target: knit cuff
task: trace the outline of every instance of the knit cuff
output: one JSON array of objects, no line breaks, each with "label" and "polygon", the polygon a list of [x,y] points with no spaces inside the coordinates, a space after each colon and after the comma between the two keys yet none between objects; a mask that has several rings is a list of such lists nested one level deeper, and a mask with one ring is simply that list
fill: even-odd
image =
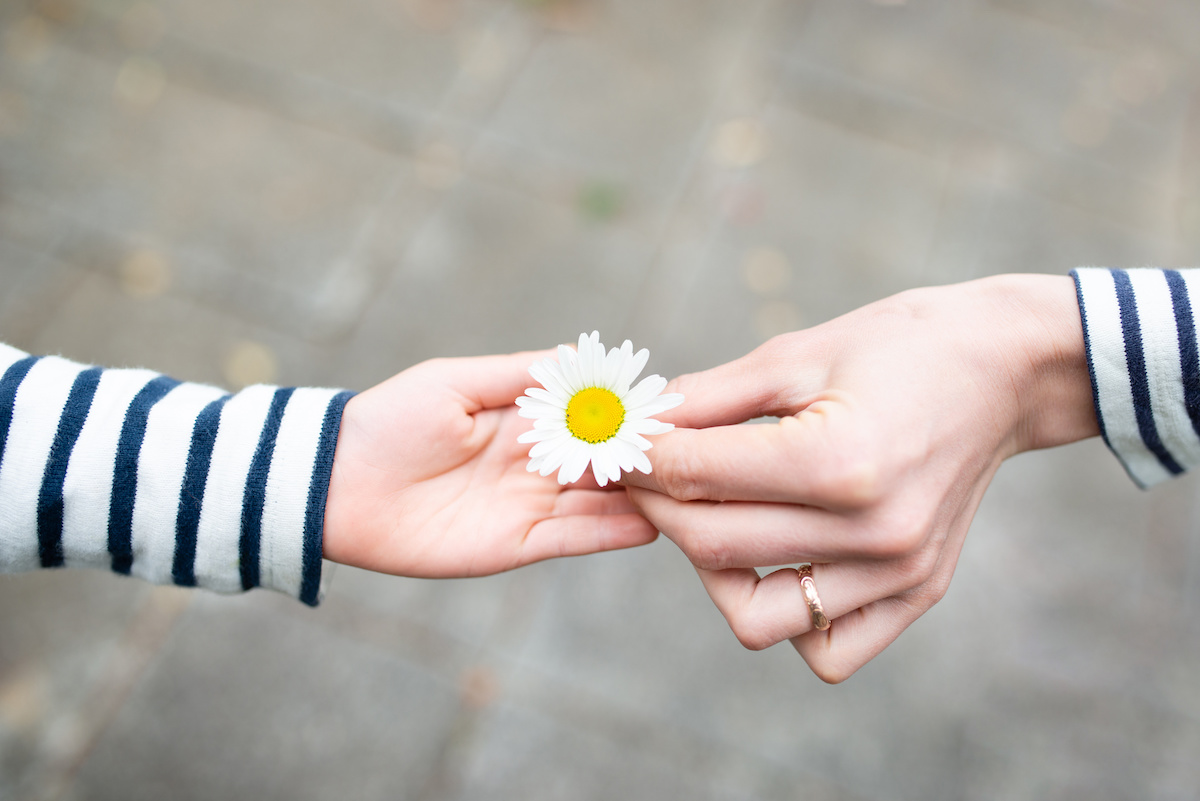
[{"label": "knit cuff", "polygon": [[1071,272],[1076,283],[1097,418],[1106,443],[1118,457],[1133,480],[1141,487],[1151,487],[1200,463],[1200,366],[1191,296],[1200,290],[1200,272],[1150,269],[1120,270],[1082,267]]},{"label": "knit cuff", "polygon": [[320,600],[322,536],[324,509],[342,411],[352,393],[331,389],[251,387],[233,395],[202,384],[182,383],[147,370],[102,370],[55,357],[33,357],[0,345],[0,568],[7,572],[58,566],[105,567],[152,581],[234,592],[261,586],[284,592],[314,606]]}]

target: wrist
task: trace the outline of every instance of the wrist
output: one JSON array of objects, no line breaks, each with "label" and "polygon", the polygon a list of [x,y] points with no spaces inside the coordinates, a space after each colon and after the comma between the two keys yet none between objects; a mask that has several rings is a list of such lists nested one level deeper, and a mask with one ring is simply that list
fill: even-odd
[{"label": "wrist", "polygon": [[1005,365],[1014,395],[1016,415],[1008,443],[1008,454],[1067,444],[1099,434],[1080,313],[1074,283],[1069,276],[1029,275],[1002,275],[976,282],[997,303],[998,327],[995,345],[1001,349],[1000,362]]}]

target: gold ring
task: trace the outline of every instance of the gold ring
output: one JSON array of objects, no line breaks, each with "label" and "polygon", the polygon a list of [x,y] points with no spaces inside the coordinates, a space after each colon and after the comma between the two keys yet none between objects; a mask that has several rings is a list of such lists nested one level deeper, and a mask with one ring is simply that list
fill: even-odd
[{"label": "gold ring", "polygon": [[815,586],[811,563],[803,563],[798,568],[798,574],[802,591],[810,612],[811,620],[814,629],[821,631],[828,630],[832,624],[826,615]]}]

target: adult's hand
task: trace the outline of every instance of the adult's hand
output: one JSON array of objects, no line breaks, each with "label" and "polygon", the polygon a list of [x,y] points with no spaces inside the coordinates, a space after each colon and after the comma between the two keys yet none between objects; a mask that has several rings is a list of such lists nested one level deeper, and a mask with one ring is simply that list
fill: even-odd
[{"label": "adult's hand", "polygon": [[551,351],[475,358],[439,359],[422,363],[351,399],[344,410],[331,478],[324,526],[324,556],[331,560],[386,573],[424,577],[456,577],[492,574],[544,559],[635,546],[654,541],[658,531],[638,514],[619,486],[601,490],[587,478],[565,489],[554,478],[526,472],[528,447],[516,441],[530,423],[518,416],[514,400],[532,382],[526,368]]},{"label": "adult's hand", "polygon": [[[675,380],[669,390],[685,394],[686,403],[661,417],[679,428],[657,438],[651,451],[652,475],[630,474],[623,479],[636,506],[685,552],[741,643],[757,650],[789,638],[817,675],[831,683],[845,679],[882,650],[945,594],[970,522],[995,471],[1005,458],[1021,451],[1067,443],[1098,433],[1073,281],[1066,277],[1015,275],[901,293],[814,328],[777,337],[737,361]],[[795,569],[785,568],[761,577],[755,567],[813,561],[815,583],[833,627],[814,632]],[[780,418],[774,425],[734,425],[763,415]]]}]

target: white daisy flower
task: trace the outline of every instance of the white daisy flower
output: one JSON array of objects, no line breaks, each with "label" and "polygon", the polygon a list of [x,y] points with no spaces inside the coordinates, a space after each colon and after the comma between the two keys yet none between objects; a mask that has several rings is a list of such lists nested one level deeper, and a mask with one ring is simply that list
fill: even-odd
[{"label": "white daisy flower", "polygon": [[530,366],[529,373],[543,386],[530,388],[516,400],[520,415],[534,420],[534,428],[518,437],[520,443],[534,443],[527,469],[548,476],[557,469],[559,484],[576,482],[590,464],[597,483],[602,487],[636,468],[647,475],[653,469],[644,452],[653,446],[644,436],[664,433],[673,429],[673,425],[652,419],[654,415],[678,406],[685,398],[680,394],[660,394],[668,381],[654,374],[631,386],[646,364],[650,353],[645,348],[634,354],[630,340],[606,353],[595,330],[590,337],[581,333],[577,351],[559,345],[557,362],[549,358]]}]

